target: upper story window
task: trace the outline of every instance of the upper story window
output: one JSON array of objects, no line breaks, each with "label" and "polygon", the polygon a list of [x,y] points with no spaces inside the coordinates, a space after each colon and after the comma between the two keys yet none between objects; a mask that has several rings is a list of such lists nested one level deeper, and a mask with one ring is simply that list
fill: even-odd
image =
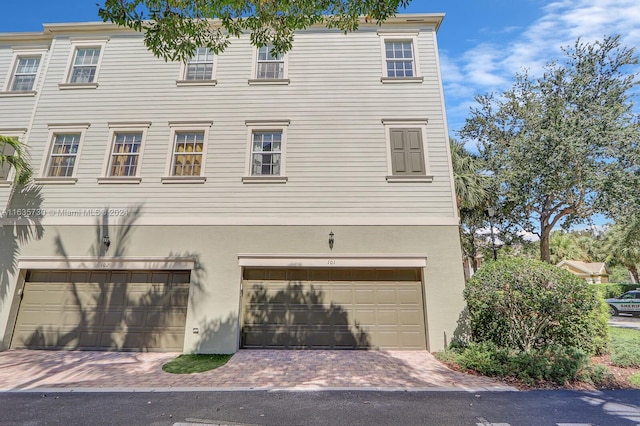
[{"label": "upper story window", "polygon": [[426,119],[410,119],[406,120],[386,119],[381,121],[385,127],[388,155],[387,159],[388,169],[387,181],[392,182],[420,181],[429,182],[433,179],[429,172],[429,165],[426,147]]},{"label": "upper story window", "polygon": [[59,134],[55,134],[49,160],[46,177],[73,177],[80,144],[81,134],[77,133],[63,133]]},{"label": "upper story window", "polygon": [[185,79],[188,80],[211,80],[213,77],[214,53],[208,48],[197,48],[195,54],[187,64]]},{"label": "upper story window", "polygon": [[30,91],[34,89],[41,57],[39,56],[32,56],[28,57],[19,57],[11,85],[11,91]]},{"label": "upper story window", "polygon": [[382,52],[382,63],[383,65],[381,83],[406,83],[415,82],[419,83],[423,81],[419,71],[419,64],[417,48],[418,31],[392,32],[384,30],[378,30],[378,34],[381,38]]},{"label": "upper story window", "polygon": [[247,167],[247,175],[242,181],[246,183],[255,182],[274,182],[283,183],[287,181],[285,174],[285,150],[287,127],[290,121],[246,121],[249,132],[249,159]]},{"label": "upper story window", "polygon": [[253,74],[254,78],[249,80],[249,84],[288,84],[287,69],[288,55],[281,53],[275,53],[272,46],[265,46],[257,48]]},{"label": "upper story window", "polygon": [[110,136],[111,144],[110,142],[106,156],[106,167],[103,177],[98,178],[98,183],[139,183],[141,180],[140,176],[141,158],[147,129],[151,123],[116,123],[108,125],[111,129]]},{"label": "upper story window", "polygon": [[46,152],[46,156],[42,164],[40,172],[41,177],[34,179],[36,183],[43,184],[74,184],[77,180],[76,176],[78,165],[78,161],[83,143],[84,135],[89,124],[76,123],[78,124],[49,124],[49,132],[50,146]]},{"label": "upper story window", "polygon": [[115,133],[110,161],[108,176],[117,177],[128,177],[137,176],[139,160],[141,149],[143,132],[134,132],[130,133],[126,133]]},{"label": "upper story window", "polygon": [[7,75],[4,85],[0,88],[0,97],[33,96],[36,94],[36,87],[38,83],[38,76],[42,60],[48,48],[47,46],[38,46],[26,47],[22,46],[13,50],[13,59],[10,74]]},{"label": "upper story window", "polygon": [[414,77],[414,59],[412,41],[393,40],[385,41],[385,53],[387,77]]},{"label": "upper story window", "polygon": [[97,69],[100,56],[100,50],[99,46],[94,48],[79,48],[76,50],[69,81],[71,83],[91,83],[95,82]]},{"label": "upper story window", "polygon": [[105,48],[108,38],[87,40],[83,39],[71,39],[71,54],[68,65],[67,78],[66,82],[58,84],[60,89],[86,89],[98,87],[98,78]]},{"label": "upper story window", "polygon": [[169,157],[167,163],[166,176],[161,179],[163,183],[202,183],[206,182],[205,171],[206,152],[208,137],[208,132],[213,122],[170,122],[171,132],[171,145],[169,151]]}]

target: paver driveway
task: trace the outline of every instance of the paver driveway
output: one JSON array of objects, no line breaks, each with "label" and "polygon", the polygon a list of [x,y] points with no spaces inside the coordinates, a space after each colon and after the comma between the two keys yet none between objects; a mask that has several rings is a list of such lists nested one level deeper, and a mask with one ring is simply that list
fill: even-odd
[{"label": "paver driveway", "polygon": [[321,389],[342,388],[397,389],[446,388],[476,390],[510,390],[513,389],[487,378],[464,374],[450,370],[425,351],[325,351],[239,350],[225,366],[208,372],[188,375],[176,375],[161,371],[162,364],[176,356],[172,353],[130,353],[10,350],[0,353],[0,390],[27,390],[59,388],[66,389],[160,390],[184,388],[249,389]]}]

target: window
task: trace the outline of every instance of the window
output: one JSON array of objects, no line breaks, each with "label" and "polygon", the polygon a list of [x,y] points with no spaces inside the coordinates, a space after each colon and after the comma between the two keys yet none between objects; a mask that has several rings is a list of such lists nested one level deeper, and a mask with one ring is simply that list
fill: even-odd
[{"label": "window", "polygon": [[31,57],[20,57],[14,73],[13,79],[10,91],[30,91],[34,88],[40,61],[40,56],[35,56]]},{"label": "window", "polygon": [[287,67],[288,55],[281,53],[276,54],[273,50],[273,46],[265,46],[263,47],[257,48],[253,72],[254,78],[249,80],[249,84],[288,84],[289,82],[287,75]]},{"label": "window", "polygon": [[174,141],[172,163],[171,172],[172,176],[201,176],[204,145],[204,132],[176,132]]},{"label": "window", "polygon": [[131,177],[137,175],[140,150],[142,141],[142,132],[137,133],[116,133],[115,135],[108,176],[125,177]]},{"label": "window", "polygon": [[211,80],[213,75],[214,53],[208,48],[197,48],[195,54],[187,64],[185,79],[188,80]]},{"label": "window", "polygon": [[71,134],[56,134],[54,140],[49,160],[48,169],[46,176],[49,177],[72,177],[74,172],[77,157],[79,148],[81,135],[76,133]]},{"label": "window", "polygon": [[98,62],[100,55],[100,48],[77,48],[71,72],[70,83],[92,83],[95,81]]},{"label": "window", "polygon": [[71,39],[71,53],[67,69],[67,81],[58,85],[60,89],[85,89],[98,87],[98,76],[105,48],[108,38],[102,39],[93,39],[89,40],[81,39]]},{"label": "window", "polygon": [[429,169],[428,158],[426,154],[425,142],[426,138],[426,119],[404,120],[388,119],[382,121],[385,127],[388,152],[388,170],[387,181],[393,182],[414,181],[431,181],[433,177],[429,175]]},{"label": "window", "polygon": [[[0,182],[4,182],[8,181],[11,173],[11,167],[9,163],[5,161],[0,167]],[[11,145],[7,144],[2,144],[0,147],[0,156],[9,156],[14,154],[15,150]]]},{"label": "window", "polygon": [[282,131],[257,131],[253,133],[251,172],[251,176],[258,176],[265,175],[270,176],[279,176],[282,152]]},{"label": "window", "polygon": [[414,67],[412,43],[411,41],[385,41],[385,52],[387,75],[389,77],[414,77]]},{"label": "window", "polygon": [[284,77],[284,56],[282,53],[276,54],[272,51],[273,47],[271,46],[266,46],[258,48],[257,69],[256,79],[280,79]]},{"label": "window", "polygon": [[243,182],[278,182],[283,183],[287,181],[285,174],[285,152],[286,132],[289,121],[246,121],[249,132],[249,159],[247,167],[247,176],[243,178]]},{"label": "window", "polygon": [[141,158],[146,134],[146,130],[150,125],[150,123],[112,123],[108,125],[111,128],[110,137],[111,142],[108,147],[106,155],[106,167],[103,177],[98,178],[98,183],[139,183],[141,180],[140,176]]},{"label": "window", "polygon": [[160,180],[164,183],[202,183],[206,182],[205,171],[206,151],[209,128],[213,125],[211,121],[206,122],[170,122],[171,131],[171,139],[166,169],[166,176]]},{"label": "window", "polygon": [[382,72],[381,83],[408,83],[415,82],[419,83],[424,80],[420,75],[418,65],[417,42],[419,32],[415,31],[397,32],[390,32],[383,30],[378,30],[378,34],[381,38],[382,54]]}]

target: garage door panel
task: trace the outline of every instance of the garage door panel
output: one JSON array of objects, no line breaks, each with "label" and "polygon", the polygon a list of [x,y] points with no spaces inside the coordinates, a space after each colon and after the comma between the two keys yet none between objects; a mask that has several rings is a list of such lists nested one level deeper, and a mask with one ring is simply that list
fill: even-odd
[{"label": "garage door panel", "polygon": [[[332,269],[280,269],[276,270],[258,269],[245,269],[243,273],[243,312],[242,345],[247,348],[348,348],[377,347],[391,349],[426,349],[420,270]],[[268,280],[276,275],[279,280]]]},{"label": "garage door panel", "polygon": [[[173,276],[172,272],[83,271],[79,273],[66,271],[29,271],[27,278],[11,344],[11,348],[67,349],[181,351],[183,346],[189,284],[189,274],[182,271]],[[59,282],[63,277],[76,280],[75,282]]]}]

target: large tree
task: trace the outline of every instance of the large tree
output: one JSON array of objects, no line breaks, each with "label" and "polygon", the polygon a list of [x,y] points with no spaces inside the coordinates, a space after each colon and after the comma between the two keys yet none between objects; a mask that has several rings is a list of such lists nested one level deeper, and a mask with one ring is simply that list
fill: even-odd
[{"label": "large tree", "polygon": [[554,61],[546,65],[542,76],[534,80],[526,71],[516,75],[514,84],[510,89],[498,95],[489,94],[475,97],[479,106],[473,108],[461,133],[464,138],[477,141],[480,155],[499,183],[500,212],[513,224],[540,237],[540,255],[542,260],[550,262],[549,242],[551,230],[557,226],[567,227],[586,221],[596,212],[610,213],[613,207],[610,203],[621,197],[612,195],[636,193],[640,172],[639,151],[640,123],[633,111],[633,88],[638,84],[637,75],[630,72],[630,66],[639,63],[634,50],[621,45],[619,35],[591,43],[578,39],[574,45],[563,49],[563,61]]},{"label": "large tree", "polygon": [[[346,32],[357,30],[362,15],[372,22],[381,22],[394,15],[399,8],[407,6],[411,0],[105,0],[98,13],[103,20],[144,32],[146,45],[156,56],[169,60],[185,61],[190,58],[197,47],[207,47],[219,54],[228,46],[231,37],[238,37],[243,33],[250,33],[251,43],[257,46],[273,45],[276,53],[286,52],[292,47],[294,31],[307,28],[315,24],[320,24]],[[209,19],[218,19],[218,25],[212,26]]]},{"label": "large tree", "polygon": [[0,135],[0,170],[4,170],[8,172],[7,166],[11,167],[15,170],[14,181],[20,184],[26,184],[30,179],[32,175],[32,171],[25,145],[17,139]]},{"label": "large tree", "polygon": [[638,270],[638,266],[640,263],[640,214],[634,217],[628,218],[626,222],[617,223],[607,230],[605,241],[605,247],[608,254],[607,260],[612,266],[621,265],[627,268],[633,279],[634,283],[640,283],[640,276]]}]

